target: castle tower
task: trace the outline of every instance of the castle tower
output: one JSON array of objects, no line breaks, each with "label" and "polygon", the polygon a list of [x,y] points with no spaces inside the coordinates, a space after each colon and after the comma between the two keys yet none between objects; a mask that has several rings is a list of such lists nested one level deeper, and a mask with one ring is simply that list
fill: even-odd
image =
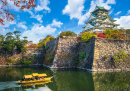
[{"label": "castle tower", "polygon": [[118,25],[119,27],[119,24],[117,24],[114,23],[116,20],[111,19],[111,16],[108,15],[109,10],[108,10],[103,7],[96,6],[94,11],[92,13],[91,11],[91,16],[90,17],[86,23],[87,25],[84,27],[82,28],[84,29],[83,32],[86,31],[101,32],[106,29],[112,29],[110,28],[116,29]]}]

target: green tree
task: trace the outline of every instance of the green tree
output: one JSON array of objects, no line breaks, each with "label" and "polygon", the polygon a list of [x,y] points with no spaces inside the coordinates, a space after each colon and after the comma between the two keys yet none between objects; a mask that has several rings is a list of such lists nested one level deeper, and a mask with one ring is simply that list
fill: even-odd
[{"label": "green tree", "polygon": [[130,29],[127,29],[126,33],[129,34],[130,34]]},{"label": "green tree", "polygon": [[73,32],[69,31],[63,31],[65,32],[61,32],[60,35],[61,36],[71,36],[76,37],[78,35]]},{"label": "green tree", "polygon": [[20,40],[19,36],[21,35],[18,34],[22,32],[19,31],[15,31],[13,32],[16,37],[16,40],[19,41]]},{"label": "green tree", "polygon": [[12,32],[8,32],[5,36],[6,36],[6,40],[10,40],[13,39],[13,35],[12,37],[13,33]]},{"label": "green tree", "polygon": [[5,38],[4,35],[0,35],[1,42],[2,40],[3,42]]}]

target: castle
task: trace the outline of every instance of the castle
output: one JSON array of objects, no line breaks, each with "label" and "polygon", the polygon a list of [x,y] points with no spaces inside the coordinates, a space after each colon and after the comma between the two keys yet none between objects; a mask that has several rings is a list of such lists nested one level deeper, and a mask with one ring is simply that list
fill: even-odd
[{"label": "castle", "polygon": [[95,9],[92,13],[91,11],[91,16],[90,17],[86,23],[87,25],[84,27],[82,28],[84,29],[83,32],[87,31],[100,32],[101,32],[106,29],[112,29],[110,28],[116,29],[117,27],[118,26],[120,25],[118,24],[116,24],[113,22],[117,21],[110,18],[112,17],[108,15],[109,10],[108,10],[103,7],[98,6],[96,5]]}]

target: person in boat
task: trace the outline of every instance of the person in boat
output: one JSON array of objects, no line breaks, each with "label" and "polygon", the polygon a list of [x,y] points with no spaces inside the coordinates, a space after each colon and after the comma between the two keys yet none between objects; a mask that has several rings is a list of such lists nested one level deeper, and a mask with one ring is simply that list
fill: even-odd
[{"label": "person in boat", "polygon": [[25,76],[24,78],[23,76],[22,81],[26,81]]}]

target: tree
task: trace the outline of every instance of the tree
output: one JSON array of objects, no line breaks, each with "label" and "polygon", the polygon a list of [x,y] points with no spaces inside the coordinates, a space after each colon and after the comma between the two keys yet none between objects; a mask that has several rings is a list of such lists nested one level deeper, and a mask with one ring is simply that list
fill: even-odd
[{"label": "tree", "polygon": [[45,38],[40,40],[38,44],[39,47],[45,48],[47,42],[52,40],[55,39],[53,36],[49,35],[48,34]]},{"label": "tree", "polygon": [[19,37],[20,35],[18,34],[22,32],[19,31],[15,31],[13,32],[16,37],[17,41],[21,39]]},{"label": "tree", "polygon": [[1,42],[2,40],[3,42],[5,38],[4,35],[0,35]]},{"label": "tree", "polygon": [[13,33],[12,32],[8,32],[5,36],[6,36],[6,40],[10,40],[13,39],[13,35],[12,37]]},{"label": "tree", "polygon": [[60,32],[60,36],[73,36],[74,37],[78,35],[73,32],[69,31],[65,31],[61,33]]},{"label": "tree", "polygon": [[0,22],[2,25],[6,25],[3,23],[6,21],[13,21],[15,16],[16,15],[14,15],[10,13],[9,12],[9,2],[12,3],[13,1],[13,5],[21,9],[21,10],[25,9],[29,9],[35,7],[36,5],[35,4],[35,0],[0,0],[0,5],[1,3],[0,8],[1,8],[0,13]]},{"label": "tree", "polygon": [[26,36],[23,37],[25,41],[27,38]]},{"label": "tree", "polygon": [[83,42],[89,41],[92,37],[97,37],[97,35],[95,35],[92,31],[88,31],[83,33],[81,38]]}]

